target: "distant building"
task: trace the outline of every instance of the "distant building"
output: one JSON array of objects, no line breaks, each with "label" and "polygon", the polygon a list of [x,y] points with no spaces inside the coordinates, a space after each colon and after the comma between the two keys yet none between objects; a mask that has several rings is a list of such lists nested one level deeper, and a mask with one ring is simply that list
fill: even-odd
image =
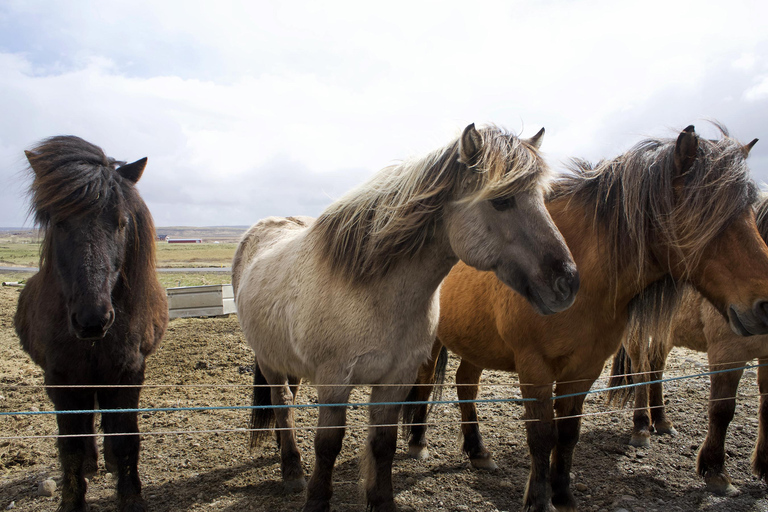
[{"label": "distant building", "polygon": [[166,237],[167,244],[168,243],[202,243],[202,239],[196,238],[184,238],[174,239],[168,238]]},{"label": "distant building", "polygon": [[166,234],[157,234],[156,236],[156,240],[159,241],[166,241],[168,237],[168,235]]}]

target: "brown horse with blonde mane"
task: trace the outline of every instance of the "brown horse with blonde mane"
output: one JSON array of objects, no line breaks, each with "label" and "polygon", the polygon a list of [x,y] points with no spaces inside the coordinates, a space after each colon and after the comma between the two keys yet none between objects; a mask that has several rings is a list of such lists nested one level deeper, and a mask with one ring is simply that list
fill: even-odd
[{"label": "brown horse with blonde mane", "polygon": [[[47,392],[57,412],[59,435],[57,443],[63,475],[62,496],[58,512],[80,512],[88,509],[85,498],[88,478],[97,471],[97,452],[93,411],[97,406],[103,409],[137,409],[144,376],[145,358],[157,348],[168,322],[167,298],[155,272],[155,232],[151,215],[135,187],[144,170],[147,158],[128,164],[107,157],[100,148],[76,136],[57,136],[44,141],[26,153],[34,177],[31,188],[32,210],[43,234],[39,272],[30,278],[21,293],[14,323],[23,348],[43,370]],[[137,412],[104,412],[101,421],[104,432],[104,457],[107,469],[117,476],[117,492],[120,512],[140,512],[146,510],[138,472],[139,447]]]},{"label": "brown horse with blonde mane", "polygon": [[[733,331],[727,320],[707,299],[690,287],[669,296],[668,290],[654,287],[650,292],[656,293],[661,305],[668,314],[650,322],[641,315],[630,315],[630,321],[622,348],[614,358],[611,381],[612,386],[652,381],[646,386],[627,387],[611,391],[609,399],[625,403],[635,395],[634,423],[630,445],[648,448],[652,430],[659,434],[672,434],[676,432],[665,411],[662,379],[667,357],[673,347],[683,347],[707,353],[711,373],[708,432],[697,456],[697,471],[704,479],[709,490],[716,493],[731,496],[739,493],[725,468],[725,435],[735,412],[737,391],[744,367],[754,359],[758,359],[757,379],[760,395],[758,435],[751,460],[752,472],[761,479],[768,481],[768,336],[755,336],[746,340]],[[763,239],[768,241],[768,197],[764,197],[756,207],[757,225]]]},{"label": "brown horse with blonde mane", "polygon": [[[561,178],[548,199],[547,208],[569,246],[581,274],[581,289],[572,308],[546,317],[536,314],[529,304],[491,273],[478,271],[459,263],[442,283],[439,331],[430,362],[421,367],[418,384],[433,383],[438,357],[443,345],[462,358],[456,376],[460,400],[475,400],[483,368],[518,372],[525,404],[527,435],[532,464],[524,498],[525,511],[575,510],[577,505],[569,484],[574,447],[578,441],[584,398],[608,358],[618,349],[627,323],[629,301],[656,280],[669,276],[678,282],[688,282],[713,303],[741,336],[768,333],[768,249],[756,230],[753,206],[758,194],[745,162],[749,148],[726,135],[715,141],[700,139],[690,125],[676,139],[648,140],[615,159],[593,166],[576,160],[571,174]],[[481,440],[475,404],[465,402],[461,407],[465,451],[475,467],[496,467]],[[411,426],[410,451],[413,456],[422,457],[426,448],[424,425]],[[414,406],[405,422],[425,423],[426,406]],[[415,386],[409,398],[422,401],[429,396],[429,386]]]}]

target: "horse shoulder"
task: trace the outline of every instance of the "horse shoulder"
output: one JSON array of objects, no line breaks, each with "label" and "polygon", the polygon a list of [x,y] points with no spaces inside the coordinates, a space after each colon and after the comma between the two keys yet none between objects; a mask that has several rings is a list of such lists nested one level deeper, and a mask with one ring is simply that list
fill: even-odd
[{"label": "horse shoulder", "polygon": [[160,344],[166,330],[169,319],[167,296],[159,282],[153,284],[155,289],[153,290],[151,304],[148,309],[149,318],[145,320],[146,330],[141,342],[140,351],[145,356],[150,355],[156,351]]},{"label": "horse shoulder", "polygon": [[45,336],[41,334],[46,331],[42,322],[52,320],[49,316],[40,313],[39,309],[44,306],[45,294],[42,294],[41,286],[44,284],[39,273],[31,277],[21,291],[14,319],[15,330],[20,340],[22,348],[28,353],[34,362],[43,368],[46,368],[46,357]]}]

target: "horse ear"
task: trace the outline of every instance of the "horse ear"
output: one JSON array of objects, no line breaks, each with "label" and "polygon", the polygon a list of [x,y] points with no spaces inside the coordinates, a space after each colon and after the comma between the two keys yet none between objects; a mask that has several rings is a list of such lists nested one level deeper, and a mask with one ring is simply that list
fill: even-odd
[{"label": "horse ear", "polygon": [[118,168],[117,171],[122,177],[134,183],[138,182],[142,175],[147,163],[147,156],[141,159],[129,164],[124,165]]},{"label": "horse ear", "polygon": [[698,137],[695,133],[694,125],[689,125],[679,135],[676,142],[674,157],[674,162],[676,173],[680,175],[686,172],[693,164],[697,155],[698,145]]},{"label": "horse ear", "polygon": [[542,142],[543,136],[545,132],[545,128],[543,128],[538,132],[535,135],[526,141],[536,149],[540,149]]},{"label": "horse ear", "polygon": [[469,164],[473,157],[475,157],[480,152],[483,143],[482,138],[478,131],[476,129],[474,123],[472,123],[465,128],[459,140],[459,162],[466,164]]},{"label": "horse ear", "polygon": [[756,138],[744,146],[745,154],[746,155],[748,155],[751,150],[758,141],[759,139]]}]

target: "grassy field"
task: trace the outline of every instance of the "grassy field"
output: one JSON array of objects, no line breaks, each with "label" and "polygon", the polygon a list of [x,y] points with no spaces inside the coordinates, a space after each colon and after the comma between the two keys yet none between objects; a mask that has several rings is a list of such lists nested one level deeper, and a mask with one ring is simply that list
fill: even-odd
[{"label": "grassy field", "polygon": [[34,267],[38,266],[39,260],[40,243],[34,243],[0,242],[0,266],[13,266]]},{"label": "grassy field", "polygon": [[[191,272],[189,273],[175,272],[158,272],[158,277],[163,287],[166,288],[222,284],[231,284],[231,276],[229,272],[204,273]],[[6,272],[0,271],[0,282],[20,283],[23,284],[34,274],[30,272]]]},{"label": "grassy field", "polygon": [[157,242],[157,254],[158,266],[162,268],[203,267],[230,267],[237,243],[211,243],[189,244],[170,244],[162,242]]},{"label": "grassy field", "polygon": [[[163,242],[157,242],[157,253],[158,267],[162,268],[207,267],[230,267],[237,243],[170,244]],[[40,244],[31,242],[24,243],[6,242],[0,242],[0,266],[11,266],[34,267],[38,266],[39,258]]]}]

